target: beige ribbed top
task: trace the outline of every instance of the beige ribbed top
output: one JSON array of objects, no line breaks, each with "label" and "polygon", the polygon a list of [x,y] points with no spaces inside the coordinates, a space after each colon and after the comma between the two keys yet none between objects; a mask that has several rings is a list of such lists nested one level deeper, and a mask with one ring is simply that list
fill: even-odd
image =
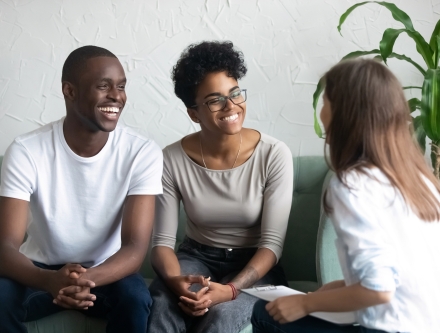
[{"label": "beige ribbed top", "polygon": [[179,203],[182,199],[187,217],[186,235],[200,243],[219,248],[237,248],[250,247],[267,248],[273,251],[278,260],[281,256],[291,205],[293,186],[293,166],[291,152],[285,143],[263,133],[251,157],[243,164],[235,168],[226,170],[210,170],[199,165],[189,158],[183,149],[180,140],[164,148],[163,195],[157,196],[155,224],[153,234],[153,246],[166,246],[174,249],[178,224]]}]

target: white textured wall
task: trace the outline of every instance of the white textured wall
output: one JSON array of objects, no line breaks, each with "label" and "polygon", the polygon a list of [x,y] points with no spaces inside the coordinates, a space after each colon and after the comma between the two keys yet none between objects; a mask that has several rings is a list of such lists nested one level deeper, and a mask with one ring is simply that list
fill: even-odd
[{"label": "white textured wall", "polygon": [[[0,0],[0,155],[16,136],[29,131],[63,116],[65,111],[60,82],[62,65],[67,55],[78,46],[93,44],[107,48],[117,55],[125,68],[129,83],[127,87],[128,103],[123,113],[122,121],[151,137],[163,147],[196,130],[197,126],[190,122],[183,105],[174,95],[169,73],[180,53],[188,44],[203,40],[229,39],[244,52],[249,74],[240,84],[249,91],[246,126],[252,127],[285,141],[295,155],[323,154],[322,142],[314,133],[311,100],[315,85],[321,75],[342,56],[355,49],[376,49],[386,27],[401,27],[383,7],[373,4],[356,10],[343,28],[343,38],[336,31],[339,17],[349,6],[360,1],[344,0],[93,0]],[[392,0],[410,15],[416,27],[427,40],[440,16],[440,0]],[[421,85],[421,75],[409,65],[399,64],[397,60],[389,60],[390,65],[405,85]],[[421,61],[411,40],[403,35],[397,43],[396,50]]]}]

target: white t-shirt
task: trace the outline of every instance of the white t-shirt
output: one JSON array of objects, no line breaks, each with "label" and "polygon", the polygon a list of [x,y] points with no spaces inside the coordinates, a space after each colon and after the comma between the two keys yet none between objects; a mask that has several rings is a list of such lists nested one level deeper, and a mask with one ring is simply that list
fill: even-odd
[{"label": "white t-shirt", "polygon": [[[395,291],[394,296],[390,302],[357,311],[357,320],[363,326],[390,332],[431,333],[440,331],[440,222],[426,222],[417,217],[403,199],[399,191],[392,187],[386,176],[378,168],[366,170],[369,175],[353,172],[347,173],[346,180],[350,189],[344,186],[336,176],[330,182],[327,194],[327,202],[333,209],[331,216],[337,235],[336,243],[343,273],[347,286],[360,282],[365,288],[378,291]],[[433,184],[427,184],[436,193]]]},{"label": "white t-shirt", "polygon": [[119,250],[121,245],[121,226],[123,205],[128,195],[154,195],[163,193],[161,180],[163,163],[162,153],[157,144],[128,128],[120,125],[111,133],[105,145],[97,155],[87,158],[76,155],[67,144],[63,132],[64,118],[15,139],[5,153],[1,173],[0,196],[15,198],[30,202],[30,218],[27,229],[28,238],[19,250],[30,259],[48,265],[71,263],[78,263],[86,267],[97,266]]}]

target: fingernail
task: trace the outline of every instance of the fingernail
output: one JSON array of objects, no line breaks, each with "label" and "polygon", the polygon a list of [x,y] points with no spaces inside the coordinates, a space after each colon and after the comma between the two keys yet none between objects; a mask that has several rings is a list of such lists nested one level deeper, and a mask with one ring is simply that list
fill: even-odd
[{"label": "fingernail", "polygon": [[208,289],[209,291],[209,287],[205,287],[206,292]]},{"label": "fingernail", "polygon": [[205,313],[209,311],[209,309],[207,307],[205,310]]},{"label": "fingernail", "polygon": [[56,304],[57,304],[56,300],[54,298],[53,303]]}]

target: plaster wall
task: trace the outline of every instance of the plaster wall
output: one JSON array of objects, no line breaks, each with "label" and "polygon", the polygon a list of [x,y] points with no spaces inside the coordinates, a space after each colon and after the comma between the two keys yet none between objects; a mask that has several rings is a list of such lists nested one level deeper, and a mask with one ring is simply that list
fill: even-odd
[{"label": "plaster wall", "polygon": [[[294,156],[323,154],[323,141],[316,136],[313,129],[312,95],[319,77],[345,54],[358,49],[367,50],[377,48],[384,29],[402,27],[383,6],[372,4],[358,8],[346,22],[340,36],[336,28],[340,15],[350,6],[360,1],[346,0],[72,0],[0,0],[0,156],[15,137],[62,117],[65,113],[60,81],[63,62],[71,51],[80,46],[92,44],[107,48],[118,56],[126,71],[128,101],[121,121],[152,138],[163,147],[198,129],[197,125],[191,122],[181,101],[174,95],[170,72],[180,53],[188,44],[204,40],[230,40],[243,51],[248,67],[248,74],[239,84],[248,90],[248,110],[245,126],[254,128],[287,142]],[[410,15],[417,30],[428,40],[440,15],[440,0],[391,0]],[[391,59],[389,64],[404,85],[422,85],[422,75],[410,65]],[[403,34],[396,43],[396,52],[405,54],[422,63],[411,39]],[[416,96],[421,92],[415,89],[406,93]]]}]

